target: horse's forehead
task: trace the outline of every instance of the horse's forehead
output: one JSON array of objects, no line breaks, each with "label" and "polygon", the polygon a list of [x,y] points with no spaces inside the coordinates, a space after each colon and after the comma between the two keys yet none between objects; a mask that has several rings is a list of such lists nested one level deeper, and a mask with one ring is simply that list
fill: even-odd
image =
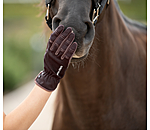
[{"label": "horse's forehead", "polygon": [[82,6],[81,5],[83,6],[88,4],[92,2],[92,0],[58,0],[58,2],[63,4],[67,4],[71,6],[74,6],[74,4],[78,4],[78,6]]},{"label": "horse's forehead", "polygon": [[80,10],[80,13],[85,12],[83,11],[89,12],[91,9],[92,4],[92,0],[57,0],[58,2],[58,3],[60,10],[65,8],[66,9],[70,8],[70,11],[74,11],[79,12]]},{"label": "horse's forehead", "polygon": [[[58,0],[59,2],[63,1],[63,2],[73,2],[73,1],[76,2],[79,1],[79,2],[87,2],[87,1],[92,1],[92,0]],[[93,1],[94,1],[94,0]]]}]

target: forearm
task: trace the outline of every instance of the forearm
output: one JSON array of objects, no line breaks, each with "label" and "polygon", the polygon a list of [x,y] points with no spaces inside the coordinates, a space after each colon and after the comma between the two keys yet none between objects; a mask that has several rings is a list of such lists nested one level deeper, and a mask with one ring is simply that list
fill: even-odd
[{"label": "forearm", "polygon": [[75,37],[74,33],[73,33],[71,28],[68,27],[64,32],[64,26],[60,25],[52,34],[47,44],[46,53],[45,51],[44,60],[44,70],[40,72],[38,76],[35,79],[35,83],[39,85],[41,87],[39,87],[35,85],[34,89],[32,90],[30,94],[25,100],[22,104],[9,114],[6,117],[5,113],[3,117],[4,121],[4,130],[27,130],[35,120],[38,116],[43,108],[49,97],[51,93],[47,91],[52,91],[56,89],[58,84],[63,77],[72,57],[75,52],[77,48],[77,43],[73,42]]},{"label": "forearm", "polygon": [[48,92],[39,87],[35,85],[35,86],[27,98],[13,111],[6,116],[2,117],[4,118],[4,122],[3,124],[4,130],[27,130],[35,120],[38,116],[42,110],[49,97],[51,94],[51,92]]}]

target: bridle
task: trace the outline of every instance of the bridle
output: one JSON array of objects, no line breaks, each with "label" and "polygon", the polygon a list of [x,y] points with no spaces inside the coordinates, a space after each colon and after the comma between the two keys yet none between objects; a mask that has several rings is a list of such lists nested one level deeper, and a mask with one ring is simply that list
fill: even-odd
[{"label": "bridle", "polygon": [[[101,0],[101,2],[99,2],[99,0],[95,3],[96,2],[92,2],[94,3],[93,13],[92,18],[92,22],[95,27],[96,22],[97,23],[99,16],[103,10],[103,9],[107,3],[107,6],[106,7],[109,5],[110,1],[111,0]],[[52,31],[52,19],[50,15],[50,12],[51,4],[53,0],[46,0],[45,3],[46,1],[47,12],[45,18],[47,24]]]},{"label": "bridle", "polygon": [[[93,9],[92,22],[94,26],[95,26],[97,22],[99,17],[105,6],[107,4],[106,8],[109,4],[110,2],[110,0],[101,0],[101,2],[98,0],[95,4],[94,0],[93,1],[94,5]],[[47,8],[47,12],[45,18],[47,24],[50,29],[52,30],[52,19],[50,15],[50,10],[52,1],[55,1],[53,0],[46,0],[45,3]]]}]

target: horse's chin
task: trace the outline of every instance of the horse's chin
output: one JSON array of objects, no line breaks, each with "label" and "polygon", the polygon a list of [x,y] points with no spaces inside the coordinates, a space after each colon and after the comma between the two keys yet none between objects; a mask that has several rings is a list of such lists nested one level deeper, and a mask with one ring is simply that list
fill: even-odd
[{"label": "horse's chin", "polygon": [[84,56],[80,56],[74,55],[71,60],[72,63],[84,61],[87,57],[88,55],[88,54],[87,52]]},{"label": "horse's chin", "polygon": [[[93,43],[91,42],[90,41],[89,46],[85,46],[87,47],[83,46],[78,50],[77,48],[77,50],[73,56],[71,60],[72,63],[85,61],[85,60],[87,57],[88,56],[91,45],[90,43]],[[88,43],[83,44],[85,45]]]}]

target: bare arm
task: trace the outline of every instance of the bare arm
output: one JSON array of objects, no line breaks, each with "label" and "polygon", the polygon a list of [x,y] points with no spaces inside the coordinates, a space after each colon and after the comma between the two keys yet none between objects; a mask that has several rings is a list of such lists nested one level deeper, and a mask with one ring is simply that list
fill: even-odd
[{"label": "bare arm", "polygon": [[16,109],[6,116],[4,112],[3,115],[3,124],[4,130],[27,130],[32,124],[38,116],[43,108],[48,99],[51,94],[51,91],[54,91],[59,83],[61,78],[63,77],[71,59],[77,47],[77,43],[73,42],[75,36],[72,32],[72,28],[67,28],[63,33],[64,27],[64,26],[60,25],[54,32],[51,36],[48,42],[46,51],[44,57],[44,70],[39,73],[35,79],[36,86],[35,84],[35,86],[27,98],[23,101],[21,105],[19,105]]},{"label": "bare arm", "polygon": [[33,89],[29,95],[17,108],[7,115],[6,116],[4,112],[3,115],[3,130],[27,130],[32,124],[38,116],[42,110],[49,97],[51,94],[51,92],[46,91],[36,85],[35,85]]}]

